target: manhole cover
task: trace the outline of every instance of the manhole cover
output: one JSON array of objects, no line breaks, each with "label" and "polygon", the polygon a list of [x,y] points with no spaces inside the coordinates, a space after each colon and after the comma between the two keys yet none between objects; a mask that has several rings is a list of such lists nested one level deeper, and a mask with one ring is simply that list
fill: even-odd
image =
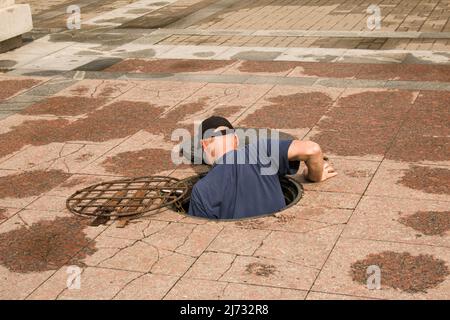
[{"label": "manhole cover", "polygon": [[122,217],[139,216],[150,211],[156,213],[160,209],[172,205],[181,199],[184,199],[189,189],[186,181],[169,177],[153,176],[151,177],[144,177],[103,182],[86,188],[77,192],[67,199],[66,206],[71,212],[82,216],[97,217]]},{"label": "manhole cover", "polygon": [[[282,176],[279,177],[282,190],[285,199],[286,207],[282,208],[284,210],[296,204],[302,197],[304,191],[302,185],[289,176]],[[174,201],[172,207],[174,210],[180,213],[187,213],[189,209],[190,197],[192,189],[195,183],[196,183],[208,173],[205,173],[187,178],[181,181],[186,185],[188,190],[184,196],[178,200]]]}]

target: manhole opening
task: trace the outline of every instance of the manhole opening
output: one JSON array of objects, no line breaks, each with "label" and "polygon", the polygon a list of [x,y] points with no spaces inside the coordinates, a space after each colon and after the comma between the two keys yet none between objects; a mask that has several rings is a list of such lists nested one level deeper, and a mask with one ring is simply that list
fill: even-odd
[{"label": "manhole opening", "polygon": [[[283,211],[298,203],[302,197],[304,192],[302,185],[289,176],[282,176],[279,178],[283,194],[285,199],[286,205],[282,210]],[[208,173],[203,173],[203,174],[192,176],[182,180],[187,187],[187,191],[185,195],[179,200],[174,202],[172,206],[173,210],[179,213],[186,214],[188,213],[190,201],[191,192],[194,185],[196,183]],[[251,217],[253,218],[257,218],[263,215]],[[274,212],[268,215],[276,213]]]}]

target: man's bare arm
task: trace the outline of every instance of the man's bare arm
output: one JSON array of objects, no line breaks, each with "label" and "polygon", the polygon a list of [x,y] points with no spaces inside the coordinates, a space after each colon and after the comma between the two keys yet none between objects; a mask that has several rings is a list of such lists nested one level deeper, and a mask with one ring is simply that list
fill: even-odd
[{"label": "man's bare arm", "polygon": [[324,160],[324,156],[322,151],[319,145],[315,142],[309,141],[294,140],[291,144],[288,151],[288,157],[289,161],[296,160],[304,161],[306,165],[306,169],[303,173],[306,178],[314,182],[319,182],[328,179],[337,175],[334,169],[328,162]]}]

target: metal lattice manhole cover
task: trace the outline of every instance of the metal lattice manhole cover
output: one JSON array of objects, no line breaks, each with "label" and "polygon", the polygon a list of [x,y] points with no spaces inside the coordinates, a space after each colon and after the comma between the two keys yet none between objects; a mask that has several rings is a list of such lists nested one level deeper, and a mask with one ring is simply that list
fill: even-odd
[{"label": "metal lattice manhole cover", "polygon": [[172,205],[176,202],[185,197],[188,191],[188,185],[185,181],[169,177],[153,176],[147,177],[133,178],[100,183],[78,191],[67,199],[66,206],[73,213],[84,216],[95,217],[124,217],[139,216],[150,211],[157,213],[159,209]]}]

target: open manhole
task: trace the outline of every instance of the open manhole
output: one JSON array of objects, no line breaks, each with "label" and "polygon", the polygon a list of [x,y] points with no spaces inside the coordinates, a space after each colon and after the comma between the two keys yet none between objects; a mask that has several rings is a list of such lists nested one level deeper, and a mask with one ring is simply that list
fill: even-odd
[{"label": "open manhole", "polygon": [[[286,205],[282,210],[285,210],[299,202],[303,195],[303,189],[302,185],[289,176],[280,176],[279,178]],[[187,187],[188,191],[182,198],[174,202],[171,207],[175,211],[183,214],[187,214],[189,209],[190,199],[192,189],[195,183],[196,183],[208,173],[204,173],[199,175],[193,176],[182,180]],[[270,213],[272,214],[276,212]]]},{"label": "open manhole", "polygon": [[153,176],[151,177],[145,177],[117,180],[97,184],[78,191],[67,199],[66,206],[73,213],[81,216],[90,217],[137,217],[149,212],[156,213],[162,208],[170,206],[179,201],[185,198],[190,189],[186,181],[177,179],[171,177]]}]

